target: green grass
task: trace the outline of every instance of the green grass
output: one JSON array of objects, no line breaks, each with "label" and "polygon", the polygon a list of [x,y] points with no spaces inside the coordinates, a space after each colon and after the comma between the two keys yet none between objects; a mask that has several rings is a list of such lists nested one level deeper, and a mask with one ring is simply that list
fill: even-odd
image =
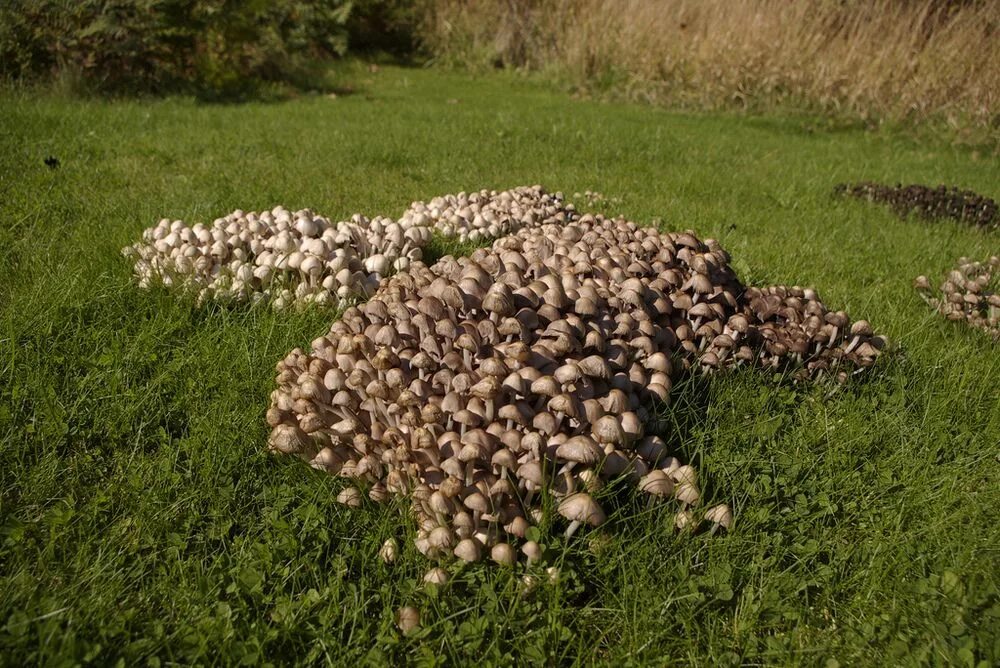
[{"label": "green grass", "polygon": [[[356,94],[237,106],[207,106],[188,101],[71,101],[7,91],[0,99],[0,562],[0,665],[235,663],[424,664],[799,665],[994,664],[1000,660],[1000,350],[985,336],[934,317],[909,286],[916,274],[939,275],[960,255],[1000,253],[996,237],[948,223],[904,222],[869,204],[830,198],[835,182],[864,179],[955,184],[999,197],[1000,162],[958,149],[848,129],[830,132],[817,121],[676,114],[649,108],[574,101],[524,82],[387,68],[359,80]],[[461,190],[538,182],[569,193],[591,189],[622,200],[613,213],[721,239],[745,282],[814,285],[828,303],[870,321],[899,345],[868,380],[842,388],[793,386],[751,372],[678,387],[666,438],[704,476],[707,501],[731,503],[736,524],[729,536],[675,535],[668,512],[622,496],[605,531],[547,543],[562,578],[528,595],[518,594],[519,573],[483,566],[456,568],[454,584],[430,593],[416,583],[428,564],[408,545],[412,529],[395,507],[349,511],[332,501],[342,482],[265,452],[265,414],[276,360],[326,330],[330,313],[273,314],[263,309],[202,307],[134,289],[119,249],[162,216],[205,221],[238,207],[309,206],[333,216],[400,213],[414,199]],[[394,610],[408,603],[423,609],[423,630],[403,639],[393,627]],[[400,562],[389,569],[375,557],[379,545],[392,534],[407,544]],[[63,162],[55,171],[42,164],[48,154]]]}]

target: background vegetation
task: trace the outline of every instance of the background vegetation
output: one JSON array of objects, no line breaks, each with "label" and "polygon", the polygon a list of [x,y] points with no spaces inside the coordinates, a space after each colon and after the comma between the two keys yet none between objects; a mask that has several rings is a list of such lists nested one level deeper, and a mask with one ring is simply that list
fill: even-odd
[{"label": "background vegetation", "polygon": [[438,61],[463,66],[502,66],[541,71],[579,91],[689,108],[802,109],[875,124],[886,121],[910,124],[932,121],[937,132],[945,128],[962,140],[996,142],[1000,137],[1000,3],[983,0],[741,0],[622,0],[614,3],[601,0],[435,0],[429,4],[422,27],[423,42]]},{"label": "background vegetation", "polygon": [[[102,101],[10,93],[0,96],[0,457],[0,665],[316,664],[355,665],[996,665],[1000,659],[1000,410],[996,394],[1000,356],[989,338],[936,317],[909,286],[912,276],[943,273],[959,255],[995,254],[997,237],[959,225],[896,219],[886,208],[830,196],[833,184],[844,181],[953,182],[997,198],[1000,161],[956,146],[852,129],[826,130],[824,122],[667,112],[645,106],[575,101],[505,75],[482,77],[385,67],[352,74],[357,94],[238,105],[203,105],[188,99]],[[428,563],[411,548],[410,526],[392,506],[349,511],[333,501],[343,482],[266,452],[265,412],[277,359],[328,329],[333,313],[274,314],[262,309],[202,307],[136,289],[119,250],[162,216],[205,222],[234,209],[311,206],[336,218],[355,213],[398,215],[412,200],[465,189],[538,182],[569,193],[591,189],[619,201],[607,212],[722,240],[744,282],[813,284],[828,303],[870,321],[899,345],[869,380],[842,387],[796,386],[749,372],[675,388],[666,441],[702,472],[706,502],[733,504],[735,527],[728,536],[676,535],[668,513],[622,497],[604,531],[548,542],[561,579],[525,595],[516,573],[488,566],[454,568],[455,581],[444,591],[427,592],[416,584]],[[408,603],[422,608],[424,631],[404,639],[393,626],[394,610]],[[391,570],[375,558],[378,547],[393,534],[407,547]]]},{"label": "background vegetation", "polygon": [[1000,3],[982,0],[682,0],[313,0],[9,0],[0,5],[0,78],[17,81],[56,81],[68,90],[119,94],[184,92],[218,100],[329,88],[332,84],[321,64],[352,52],[475,70],[500,67],[541,73],[545,79],[580,93],[656,103],[677,108],[806,111],[872,126],[883,124],[925,125],[958,141],[1000,146]]},{"label": "background vegetation", "polygon": [[325,82],[319,62],[344,55],[350,46],[359,52],[373,49],[406,54],[412,49],[412,7],[400,0],[11,0],[0,4],[0,75],[19,81],[58,80],[72,88],[109,93],[145,93],[190,92],[226,98],[257,94],[275,84],[293,84],[303,88],[321,88]]}]

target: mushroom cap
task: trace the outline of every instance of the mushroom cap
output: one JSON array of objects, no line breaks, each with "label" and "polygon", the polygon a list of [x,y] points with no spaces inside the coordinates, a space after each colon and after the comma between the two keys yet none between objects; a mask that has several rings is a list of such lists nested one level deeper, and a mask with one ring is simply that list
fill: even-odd
[{"label": "mushroom cap", "polygon": [[544,483],[544,479],[540,463],[536,460],[529,460],[519,466],[516,473],[518,478],[523,481],[529,482],[536,486],[540,486]]},{"label": "mushroom cap", "polygon": [[522,553],[525,554],[529,564],[541,558],[543,553],[539,544],[534,541],[527,541],[521,548]]},{"label": "mushroom cap", "polygon": [[718,524],[724,529],[729,530],[731,526],[733,518],[731,510],[727,504],[720,504],[707,509],[704,516],[706,520]]},{"label": "mushroom cap", "polygon": [[872,336],[874,332],[870,324],[867,320],[858,320],[851,325],[851,335],[862,336]]},{"label": "mushroom cap", "polygon": [[674,490],[674,483],[668,474],[659,469],[654,469],[640,479],[639,484],[639,489],[644,492],[659,497],[666,497],[671,495]]},{"label": "mushroom cap", "polygon": [[466,508],[470,510],[482,513],[489,512],[491,505],[486,497],[482,494],[478,492],[473,492],[466,497],[463,502]]},{"label": "mushroom cap", "polygon": [[272,430],[269,440],[269,446],[273,449],[285,454],[296,454],[304,451],[307,447],[311,440],[309,436],[297,426],[288,424],[279,424]]},{"label": "mushroom cap", "polygon": [[625,436],[621,423],[617,417],[609,414],[601,417],[592,427],[593,434],[598,443],[605,444],[620,444],[624,442]]},{"label": "mushroom cap", "polygon": [[530,387],[530,391],[535,394],[553,397],[561,392],[561,387],[557,380],[551,376],[542,376],[532,382]]},{"label": "mushroom cap", "polygon": [[684,509],[675,514],[674,525],[678,530],[682,530],[690,526],[692,528],[697,524],[692,511]]},{"label": "mushroom cap", "polygon": [[500,419],[506,420],[510,420],[519,425],[525,426],[533,416],[533,415],[523,402],[511,402],[501,407],[497,414]]},{"label": "mushroom cap", "polygon": [[392,563],[396,560],[398,553],[398,544],[395,539],[389,537],[383,544],[379,551],[379,556],[384,563]]},{"label": "mushroom cap", "polygon": [[501,385],[499,379],[495,376],[487,376],[470,387],[469,392],[474,396],[484,400],[492,400],[499,393]]},{"label": "mushroom cap", "polygon": [[555,433],[557,429],[557,421],[555,416],[551,413],[543,411],[536,414],[531,422],[534,429],[547,435],[551,435]]},{"label": "mushroom cap", "polygon": [[493,466],[498,468],[513,469],[517,467],[517,460],[514,454],[507,448],[499,448],[493,455],[491,459],[491,463]]},{"label": "mushroom cap", "polygon": [[518,515],[511,520],[511,522],[504,527],[508,533],[519,538],[525,538],[527,529],[531,526],[523,516]]},{"label": "mushroom cap", "polygon": [[675,488],[675,495],[678,500],[687,505],[696,505],[700,499],[700,492],[695,484],[688,482],[680,482]]},{"label": "mushroom cap", "polygon": [[597,444],[593,439],[585,435],[577,435],[558,446],[555,453],[557,458],[569,461],[588,465],[597,463],[604,457],[605,453]]},{"label": "mushroom cap", "polygon": [[475,426],[481,423],[482,420],[480,416],[470,410],[463,408],[463,409],[456,411],[453,416],[454,421],[466,426]]},{"label": "mushroom cap", "polygon": [[483,309],[495,314],[500,317],[511,316],[514,312],[514,307],[513,294],[509,287],[502,283],[495,283],[482,300],[482,305]]},{"label": "mushroom cap", "polygon": [[491,550],[491,559],[500,565],[511,566],[516,562],[516,554],[513,548],[509,543],[501,542],[493,546]]},{"label": "mushroom cap", "polygon": [[611,377],[611,368],[605,359],[599,355],[590,355],[589,357],[585,357],[576,364],[583,373],[593,378],[598,378],[605,380]]},{"label": "mushroom cap", "polygon": [[345,487],[338,495],[336,498],[337,502],[352,508],[359,508],[362,504],[362,497],[360,491],[353,487]]},{"label": "mushroom cap", "polygon": [[455,556],[464,561],[471,562],[479,561],[482,555],[480,543],[475,538],[466,538],[459,542],[454,551]]},{"label": "mushroom cap", "polygon": [[580,492],[569,495],[561,501],[558,507],[559,513],[568,520],[583,522],[593,526],[598,526],[606,521],[606,516],[602,508],[588,494]]},{"label": "mushroom cap", "polygon": [[692,466],[685,464],[678,467],[669,472],[674,481],[679,484],[687,483],[692,484],[697,484],[697,472]]},{"label": "mushroom cap", "polygon": [[454,535],[449,528],[443,526],[439,526],[428,533],[428,540],[432,547],[442,550],[446,550],[451,549],[454,544]]},{"label": "mushroom cap", "polygon": [[404,634],[408,634],[420,627],[420,613],[417,608],[410,606],[406,606],[399,609],[396,616],[396,625]]},{"label": "mushroom cap", "polygon": [[446,584],[449,580],[450,576],[448,572],[442,568],[436,567],[429,570],[423,577],[423,581],[428,584],[438,585],[438,586]]}]

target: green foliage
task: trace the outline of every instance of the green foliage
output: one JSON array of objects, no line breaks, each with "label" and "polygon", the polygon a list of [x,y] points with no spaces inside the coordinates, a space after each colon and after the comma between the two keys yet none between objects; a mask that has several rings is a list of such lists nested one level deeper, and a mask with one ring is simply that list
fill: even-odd
[{"label": "green foliage", "polygon": [[381,52],[404,57],[412,55],[418,48],[417,39],[420,28],[420,22],[427,13],[430,0],[354,0],[347,26],[348,27],[350,50],[361,52]]},{"label": "green foliage", "polygon": [[[308,96],[274,104],[202,105],[190,100],[74,100],[0,92],[0,577],[0,665],[419,665],[798,666],[997,665],[1000,660],[1000,461],[999,350],[987,337],[936,317],[910,288],[913,275],[942,273],[959,257],[995,254],[997,237],[959,225],[896,219],[889,211],[829,196],[833,183],[863,179],[953,183],[998,198],[999,160],[941,144],[793,120],[678,114],[643,106],[575,101],[503,75],[473,78],[424,69],[364,71],[364,95]],[[266,413],[277,359],[327,330],[332,314],[195,306],[134,287],[120,249],[163,216],[202,223],[236,208],[311,207],[340,220],[357,211],[398,216],[411,201],[446,192],[538,182],[569,193],[591,189],[621,201],[604,210],[721,240],[745,282],[815,285],[826,302],[870,321],[899,345],[872,379],[843,386],[795,387],[752,372],[678,384],[664,415],[664,438],[700,471],[706,504],[728,502],[736,517],[729,535],[676,534],[670,512],[621,493],[602,532],[579,532],[569,544],[546,530],[539,535],[559,579],[533,567],[539,586],[528,594],[519,583],[526,570],[451,564],[453,583],[439,589],[419,585],[428,562],[415,551],[404,504],[348,510],[333,501],[343,482],[266,451]],[[421,608],[423,629],[403,638],[392,623],[403,604]],[[400,559],[389,568],[375,554],[390,535],[402,545]],[[431,253],[469,252],[470,246],[436,243]]]},{"label": "green foliage", "polygon": [[104,92],[158,92],[187,89],[225,95],[242,93],[262,83],[284,80],[314,59],[343,55],[348,47],[346,23],[353,4],[346,0],[9,0],[0,9],[0,73],[8,78],[33,79],[71,73],[89,86]]}]

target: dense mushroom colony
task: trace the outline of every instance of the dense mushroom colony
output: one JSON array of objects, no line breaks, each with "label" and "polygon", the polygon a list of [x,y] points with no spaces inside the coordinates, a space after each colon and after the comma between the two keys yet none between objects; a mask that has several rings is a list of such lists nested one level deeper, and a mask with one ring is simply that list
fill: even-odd
[{"label": "dense mushroom colony", "polygon": [[926,219],[947,218],[985,228],[1000,228],[1000,209],[995,201],[971,191],[941,185],[936,188],[922,185],[890,186],[873,182],[860,182],[856,184],[839,184],[834,188],[837,194],[850,196],[889,205],[897,215],[904,218],[913,212]]},{"label": "dense mushroom colony", "polygon": [[[713,240],[702,241],[690,233],[666,234],[622,220],[586,215],[571,221],[525,227],[464,258],[444,257],[430,268],[419,262],[386,280],[368,302],[347,309],[326,335],[313,341],[309,353],[295,348],[276,366],[278,386],[267,414],[272,450],[299,456],[318,469],[359,481],[374,502],[407,495],[418,527],[416,547],[429,558],[488,559],[503,564],[540,559],[541,549],[529,536],[529,528],[544,521],[547,506],[565,520],[567,538],[584,525],[597,526],[606,520],[601,491],[612,482],[638,487],[652,502],[676,502],[678,529],[698,523],[692,510],[701,498],[696,470],[672,456],[664,440],[646,431],[670,393],[676,374],[686,369],[710,371],[739,364],[781,368],[797,364],[806,374],[839,373],[871,365],[885,343],[864,320],[852,324],[844,313],[828,311],[812,291],[793,288],[744,289],[729,266],[729,255]],[[733,521],[728,508],[716,507],[703,515],[716,529]],[[360,490],[348,486],[338,499],[351,507],[362,503]],[[395,541],[383,545],[383,559],[395,559]]]},{"label": "dense mushroom colony", "polygon": [[518,187],[500,192],[485,190],[477,192],[438,196],[427,202],[413,202],[400,220],[400,224],[412,226],[431,226],[444,237],[473,242],[494,238],[514,232],[523,227],[532,227],[549,222],[567,222],[575,217],[574,205],[564,202],[562,193],[549,194],[539,185]]},{"label": "dense mushroom colony", "polygon": [[412,261],[420,259],[422,249],[431,238],[431,228],[404,221],[396,222],[386,218],[369,219],[357,213],[348,221],[335,223],[307,209],[293,212],[280,207],[259,213],[237,210],[207,226],[199,223],[190,227],[182,221],[165,219],[143,232],[142,241],[122,250],[134,263],[134,271],[142,288],[158,284],[195,294],[199,301],[259,301],[267,298],[278,309],[294,304],[333,303],[348,297],[370,295],[376,291],[379,280],[392,272],[407,269]]},{"label": "dense mushroom colony", "polygon": [[986,262],[972,261],[964,257],[959,259],[957,266],[951,270],[938,289],[939,294],[935,296],[930,280],[925,276],[920,276],[915,279],[914,286],[926,302],[949,320],[956,321],[964,321],[975,327],[983,329],[1000,341],[1000,257],[992,256]]}]

